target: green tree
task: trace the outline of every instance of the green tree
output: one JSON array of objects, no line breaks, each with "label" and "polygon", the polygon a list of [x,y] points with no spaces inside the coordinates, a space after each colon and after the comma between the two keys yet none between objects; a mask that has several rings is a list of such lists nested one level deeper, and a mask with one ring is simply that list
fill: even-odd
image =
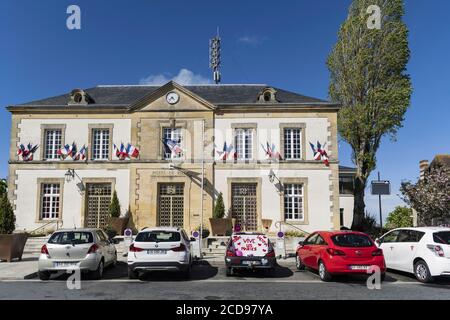
[{"label": "green tree", "polygon": [[[338,34],[338,40],[328,58],[327,64],[330,71],[329,95],[331,99],[341,104],[342,107],[338,114],[338,129],[340,137],[352,147],[352,159],[357,168],[355,179],[354,200],[354,215],[352,229],[361,230],[363,221],[365,208],[364,198],[367,181],[371,173],[376,166],[376,153],[383,137],[388,136],[394,139],[399,128],[401,128],[405,113],[410,103],[410,98],[412,90],[410,78],[406,73],[406,67],[410,54],[408,46],[408,30],[402,19],[404,12],[403,0],[354,0],[350,7],[347,19],[342,25]],[[368,29],[368,21],[371,14],[366,11],[372,5],[377,5],[381,10],[381,29]]]},{"label": "green tree", "polygon": [[225,208],[223,198],[223,194],[221,193],[219,193],[218,197],[214,206],[213,217],[214,218],[223,218],[225,214]]},{"label": "green tree", "polygon": [[6,193],[7,193],[7,180],[5,179],[0,179],[0,196]]},{"label": "green tree", "polygon": [[11,234],[15,229],[15,223],[16,219],[13,210],[6,193],[5,192],[2,196],[1,194],[0,203],[0,234]]},{"label": "green tree", "polygon": [[413,223],[412,213],[412,209],[407,207],[399,206],[397,206],[388,216],[386,220],[386,228],[390,229],[406,227],[412,227]]},{"label": "green tree", "polygon": [[403,200],[417,211],[418,219],[418,223],[421,225],[428,225],[433,224],[433,220],[444,221],[448,221],[450,218],[450,168],[442,165],[438,165],[425,172],[423,179],[414,183],[407,181],[402,182],[400,189],[403,196]]},{"label": "green tree", "polygon": [[114,191],[113,195],[109,208],[109,212],[111,217],[120,217],[121,209],[119,199],[118,199],[116,191]]}]

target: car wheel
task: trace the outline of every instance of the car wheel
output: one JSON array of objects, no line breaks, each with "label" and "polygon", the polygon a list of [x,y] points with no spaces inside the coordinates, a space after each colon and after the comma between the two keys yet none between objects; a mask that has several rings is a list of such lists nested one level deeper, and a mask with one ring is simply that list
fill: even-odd
[{"label": "car wheel", "polygon": [[433,277],[431,275],[428,267],[425,261],[421,260],[418,260],[414,265],[414,273],[417,280],[423,283],[429,283],[433,281]]},{"label": "car wheel", "polygon": [[383,283],[384,282],[386,277],[386,273],[382,273],[380,279]]},{"label": "car wheel", "polygon": [[139,277],[139,276],[138,272],[137,272],[130,268],[128,268],[128,275],[129,279],[138,279]]},{"label": "car wheel", "polygon": [[49,280],[50,278],[50,273],[47,271],[38,271],[38,276],[40,280]]},{"label": "car wheel", "polygon": [[330,281],[332,277],[331,276],[327,270],[325,265],[322,260],[321,262],[320,260],[319,264],[318,269],[319,276],[322,281],[326,282]]},{"label": "car wheel", "polygon": [[226,276],[232,276],[233,274],[233,269],[231,267],[227,267],[226,270]]},{"label": "car wheel", "polygon": [[93,271],[91,275],[94,280],[98,280],[102,279],[103,275],[104,268],[104,264],[103,260],[101,260],[97,268],[97,270]]},{"label": "car wheel", "polygon": [[305,268],[305,266],[302,261],[299,255],[296,255],[296,266],[297,270],[304,270]]}]

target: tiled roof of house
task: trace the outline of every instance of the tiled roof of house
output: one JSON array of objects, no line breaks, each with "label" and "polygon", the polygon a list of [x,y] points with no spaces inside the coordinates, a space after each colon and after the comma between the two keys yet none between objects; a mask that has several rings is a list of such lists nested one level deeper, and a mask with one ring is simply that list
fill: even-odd
[{"label": "tiled roof of house", "polygon": [[[260,84],[251,85],[239,84],[232,85],[223,84],[219,85],[188,85],[183,87],[209,102],[215,105],[252,104],[257,103],[258,97],[262,90],[271,86]],[[138,85],[112,85],[110,86],[98,86],[84,90],[93,100],[92,106],[127,107],[131,106],[136,102],[160,88],[162,86]],[[276,88],[271,87],[276,90],[276,99],[278,103],[285,104],[301,104],[324,105],[336,105],[327,101]],[[23,107],[39,107],[66,106],[70,98],[70,93],[34,101],[17,105]]]}]

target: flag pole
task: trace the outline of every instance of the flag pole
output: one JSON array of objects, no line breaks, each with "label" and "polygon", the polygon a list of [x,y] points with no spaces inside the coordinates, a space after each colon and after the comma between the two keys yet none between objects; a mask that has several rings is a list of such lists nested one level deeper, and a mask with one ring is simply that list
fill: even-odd
[{"label": "flag pole", "polygon": [[201,196],[200,203],[200,211],[201,209],[200,218],[201,219],[200,226],[200,240],[199,245],[200,251],[199,255],[201,260],[203,258],[202,249],[202,245],[203,225],[203,203],[204,183],[204,147],[205,143],[204,134],[204,119],[202,119],[202,146],[201,165],[202,163],[201,169],[202,173],[201,178],[201,191],[200,198]]}]

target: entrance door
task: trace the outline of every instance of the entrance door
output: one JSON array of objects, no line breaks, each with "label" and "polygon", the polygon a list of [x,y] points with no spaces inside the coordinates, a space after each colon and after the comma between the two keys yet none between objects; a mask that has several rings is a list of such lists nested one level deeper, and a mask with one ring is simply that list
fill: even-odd
[{"label": "entrance door", "polygon": [[103,228],[107,226],[109,221],[109,206],[111,202],[111,183],[88,183],[86,188],[87,190],[87,208],[86,213],[85,226],[89,228]]},{"label": "entrance door", "polygon": [[257,184],[232,184],[232,217],[236,219],[236,223],[240,225],[243,231],[257,231],[258,226],[257,217]]},{"label": "entrance door", "polygon": [[184,227],[184,184],[159,184],[158,209],[158,226],[163,226]]}]

